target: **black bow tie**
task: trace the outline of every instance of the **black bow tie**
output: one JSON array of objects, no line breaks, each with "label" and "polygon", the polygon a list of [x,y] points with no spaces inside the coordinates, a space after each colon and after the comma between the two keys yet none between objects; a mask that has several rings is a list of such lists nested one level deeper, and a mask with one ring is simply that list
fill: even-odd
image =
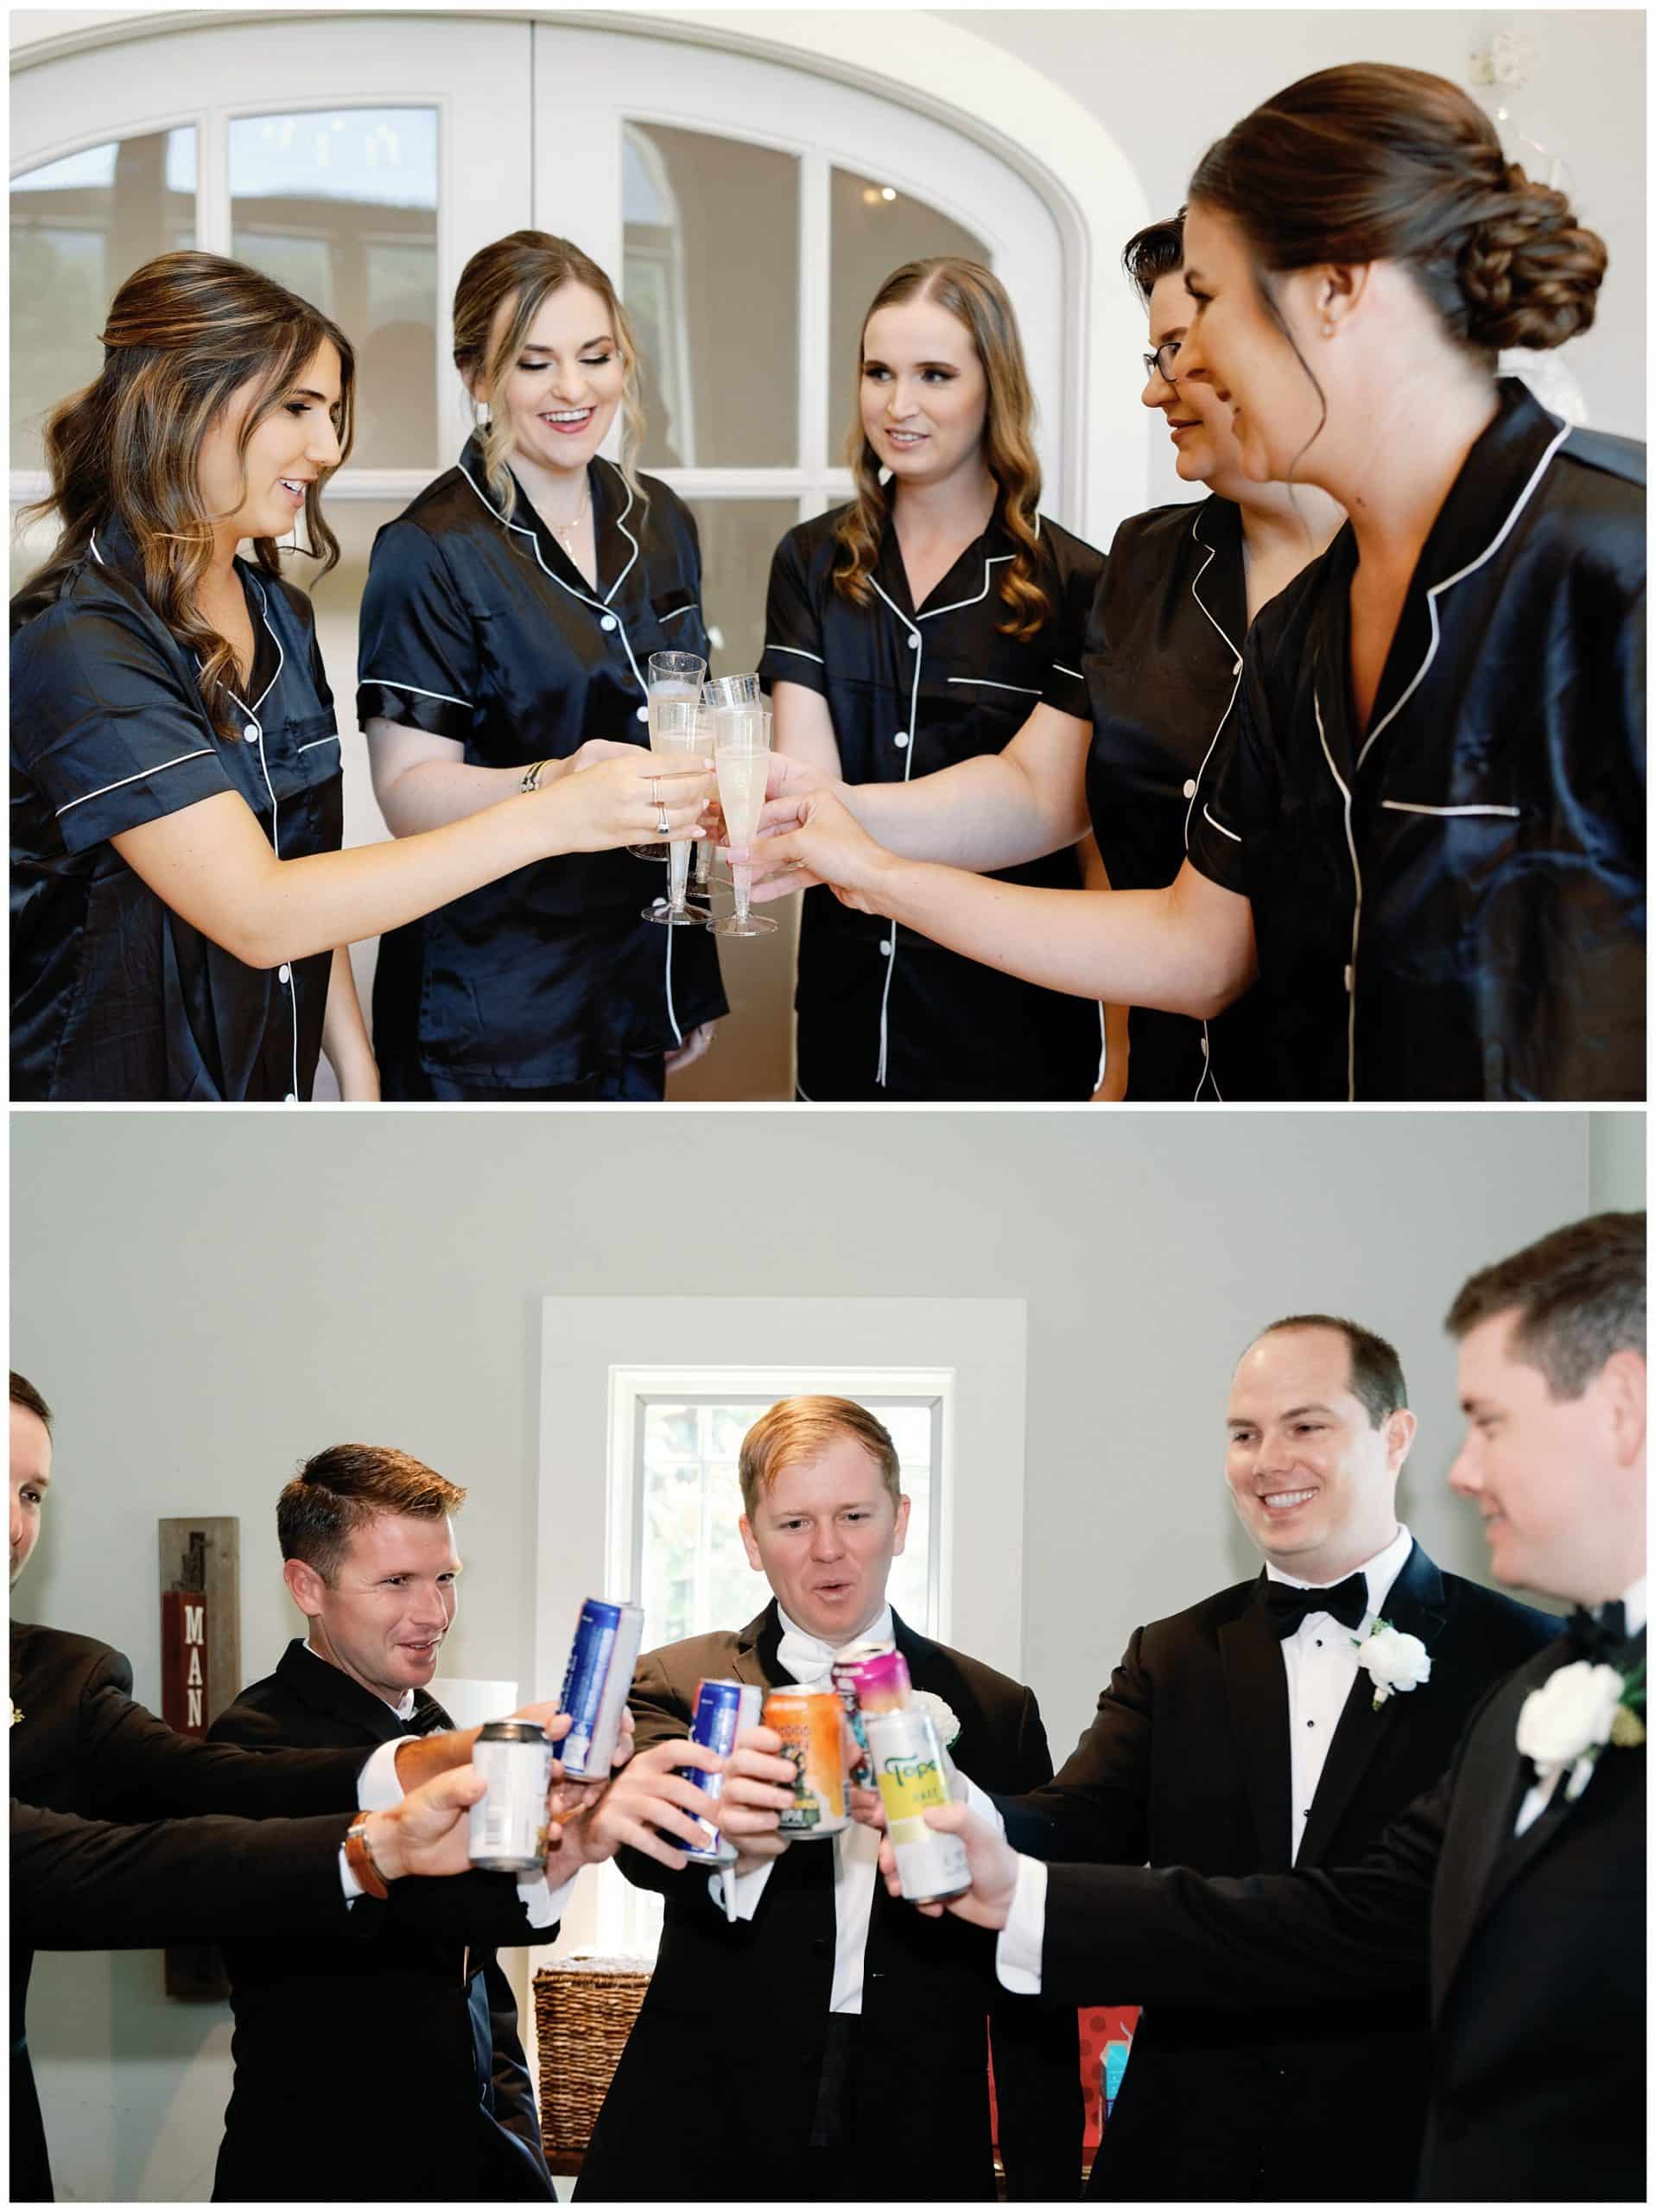
[{"label": "black bow tie", "polygon": [[1301,1588],[1273,1580],[1267,1581],[1267,1604],[1271,1624],[1279,1638],[1288,1638],[1311,1613],[1326,1613],[1349,1628],[1356,1629],[1368,1611],[1367,1589],[1364,1574],[1356,1572],[1337,1584],[1326,1587]]},{"label": "black bow tie", "polygon": [[1625,1603],[1614,1600],[1596,1610],[1577,1606],[1569,1617],[1565,1630],[1573,1650],[1593,1663],[1608,1662],[1611,1654],[1620,1650],[1628,1640]]}]

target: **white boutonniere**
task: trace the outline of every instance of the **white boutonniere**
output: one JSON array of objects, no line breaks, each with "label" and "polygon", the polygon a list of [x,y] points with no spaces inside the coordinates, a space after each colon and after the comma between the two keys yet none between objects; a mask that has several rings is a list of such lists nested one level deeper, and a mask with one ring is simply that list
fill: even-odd
[{"label": "white boutonniere", "polygon": [[1517,1722],[1516,1745],[1520,1754],[1532,1761],[1541,1782],[1566,1771],[1565,1800],[1572,1802],[1585,1789],[1598,1756],[1607,1745],[1634,1749],[1644,1744],[1645,1662],[1627,1676],[1615,1667],[1583,1659],[1560,1668],[1525,1699]]},{"label": "white boutonniere", "polygon": [[936,1694],[922,1691],[913,1693],[913,1702],[930,1718],[936,1729],[940,1744],[947,1752],[959,1738],[962,1724],[946,1701]]},{"label": "white boutonniere", "polygon": [[1412,1690],[1430,1679],[1431,1662],[1424,1643],[1413,1635],[1401,1632],[1384,1618],[1376,1618],[1367,1637],[1355,1639],[1359,1664],[1367,1672],[1375,1688],[1371,1707],[1377,1712],[1395,1692]]},{"label": "white boutonniere", "polygon": [[24,1717],[22,1713],[13,1700],[10,1705],[10,1726],[15,1727]]}]

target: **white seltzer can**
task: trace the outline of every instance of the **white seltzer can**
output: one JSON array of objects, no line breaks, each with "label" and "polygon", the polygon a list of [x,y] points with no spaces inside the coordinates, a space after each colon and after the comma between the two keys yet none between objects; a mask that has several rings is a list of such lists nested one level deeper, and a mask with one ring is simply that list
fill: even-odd
[{"label": "white seltzer can", "polygon": [[542,1872],[549,1844],[548,1795],[555,1752],[542,1726],[529,1721],[505,1719],[483,1726],[473,1749],[473,1764],[487,1783],[486,1794],[472,1806],[469,1815],[469,1850],[472,1866],[483,1871],[523,1874]]},{"label": "white seltzer can", "polygon": [[965,1847],[959,1837],[931,1830],[923,1817],[927,1808],[949,1803],[951,1797],[941,1745],[930,1714],[911,1705],[892,1713],[864,1714],[869,1749],[895,1854],[902,1895],[913,1902],[933,1902],[959,1895],[969,1886],[969,1866]]}]

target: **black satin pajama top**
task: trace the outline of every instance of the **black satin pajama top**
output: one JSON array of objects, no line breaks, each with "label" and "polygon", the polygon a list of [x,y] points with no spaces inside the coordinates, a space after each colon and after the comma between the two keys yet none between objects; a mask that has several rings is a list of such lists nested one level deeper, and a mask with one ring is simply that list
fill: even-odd
[{"label": "black satin pajama top", "polygon": [[[772,562],[760,675],[766,686],[794,682],[828,700],[847,781],[899,783],[1005,747],[1045,694],[1056,661],[1078,671],[1085,621],[1103,562],[1097,551],[1043,517],[1039,524],[1056,611],[1031,641],[1021,644],[998,628],[1009,613],[997,587],[1015,548],[996,522],[964,553],[917,612],[892,527],[887,524],[868,607],[842,599],[832,584],[840,508],[798,526],[782,539]],[[1099,1004],[1039,988],[966,958],[885,918],[852,911],[820,887],[803,894],[796,992],[798,1091],[807,1100],[1086,1100],[1096,1085],[1102,1053]],[[997,880],[1074,889],[1082,882],[1076,854],[1067,850],[999,874]]]},{"label": "black satin pajama top", "polygon": [[[1186,830],[1199,775],[1236,694],[1247,622],[1240,511],[1233,502],[1211,497],[1156,509],[1125,520],[1115,534],[1089,619],[1080,682],[1060,672],[1047,692],[1048,703],[1093,723],[1086,786],[1094,833],[1114,890],[1160,888],[1171,883],[1186,857]],[[1278,1096],[1261,995],[1256,989],[1206,1023],[1158,1009],[1133,1007],[1129,1015],[1128,1098],[1134,1101],[1258,1100]]]},{"label": "black satin pajama top", "polygon": [[328,951],[258,970],[233,957],[171,910],[118,856],[111,838],[228,790],[240,794],[282,859],[337,850],[342,841],[342,776],[337,728],[307,597],[281,579],[238,561],[261,651],[232,740],[215,732],[200,695],[194,656],[168,631],[144,594],[137,549],[122,524],[106,519],[51,606],[22,620],[11,642],[12,810],[12,1096],[15,1100],[308,1100],[319,1056],[333,956]]},{"label": "black satin pajama top", "polygon": [[[361,613],[358,711],[459,741],[468,763],[498,769],[571,756],[587,738],[648,744],[645,676],[654,652],[709,652],[700,604],[700,556],[693,518],[669,487],[644,477],[647,505],[634,501],[619,470],[599,460],[588,470],[600,583],[590,588],[520,488],[510,523],[496,511],[474,436],[460,459],[377,536]],[[553,856],[490,883],[382,939],[374,996],[375,1046],[389,1090],[403,1096],[399,1071],[419,1072],[480,1089],[541,1090],[596,1081],[618,1089],[627,1063],[652,1063],[726,1007],[710,933],[663,927],[641,918],[641,909],[666,890],[666,868],[618,851]]]},{"label": "black satin pajama top", "polygon": [[1205,875],[1251,899],[1266,1001],[1287,1096],[1392,1100],[1634,1100],[1645,1096],[1644,447],[1559,423],[1516,381],[1502,381],[1501,412],[1470,452],[1423,550],[1365,733],[1357,728],[1349,683],[1349,593],[1357,553],[1349,528],[1259,615],[1248,636],[1240,696],[1200,787],[1190,827],[1190,859]]}]

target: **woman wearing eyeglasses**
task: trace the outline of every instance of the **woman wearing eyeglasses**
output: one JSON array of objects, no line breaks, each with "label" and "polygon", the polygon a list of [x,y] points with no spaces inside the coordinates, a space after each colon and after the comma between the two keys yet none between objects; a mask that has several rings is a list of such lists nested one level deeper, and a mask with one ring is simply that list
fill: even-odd
[{"label": "woman wearing eyeglasses", "polygon": [[1643,448],[1568,428],[1494,368],[1501,346],[1552,347],[1589,326],[1607,256],[1563,198],[1507,162],[1484,111],[1447,80],[1381,65],[1355,65],[1304,79],[1248,116],[1205,156],[1191,182],[1183,246],[1193,313],[1178,361],[1181,387],[1203,378],[1229,403],[1247,475],[1314,485],[1347,509],[1351,525],[1269,606],[1247,638],[1238,696],[1194,796],[1188,861],[1166,888],[1075,895],[1001,885],[882,850],[830,792],[803,798],[768,860],[800,860],[842,898],[1000,969],[1062,988],[1210,1018],[1260,978],[1282,1095],[1305,1099],[1634,1099],[1644,1096]]},{"label": "woman wearing eyeglasses", "polygon": [[[1164,887],[1183,864],[1197,784],[1240,683],[1244,639],[1258,613],[1328,545],[1345,518],[1329,494],[1311,486],[1255,481],[1246,474],[1227,406],[1206,378],[1181,376],[1180,354],[1193,309],[1183,279],[1183,216],[1147,226],[1126,244],[1123,263],[1147,304],[1150,340],[1143,404],[1164,416],[1182,480],[1209,494],[1132,516],[1117,528],[1089,623],[1082,681],[1049,691],[1049,702],[1088,720],[1093,728],[1087,772],[1088,814],[1114,889]],[[1147,1006],[1131,1008],[1126,1096],[1135,1101],[1256,1099],[1279,1096],[1261,995],[1255,987],[1208,1021]]]}]

